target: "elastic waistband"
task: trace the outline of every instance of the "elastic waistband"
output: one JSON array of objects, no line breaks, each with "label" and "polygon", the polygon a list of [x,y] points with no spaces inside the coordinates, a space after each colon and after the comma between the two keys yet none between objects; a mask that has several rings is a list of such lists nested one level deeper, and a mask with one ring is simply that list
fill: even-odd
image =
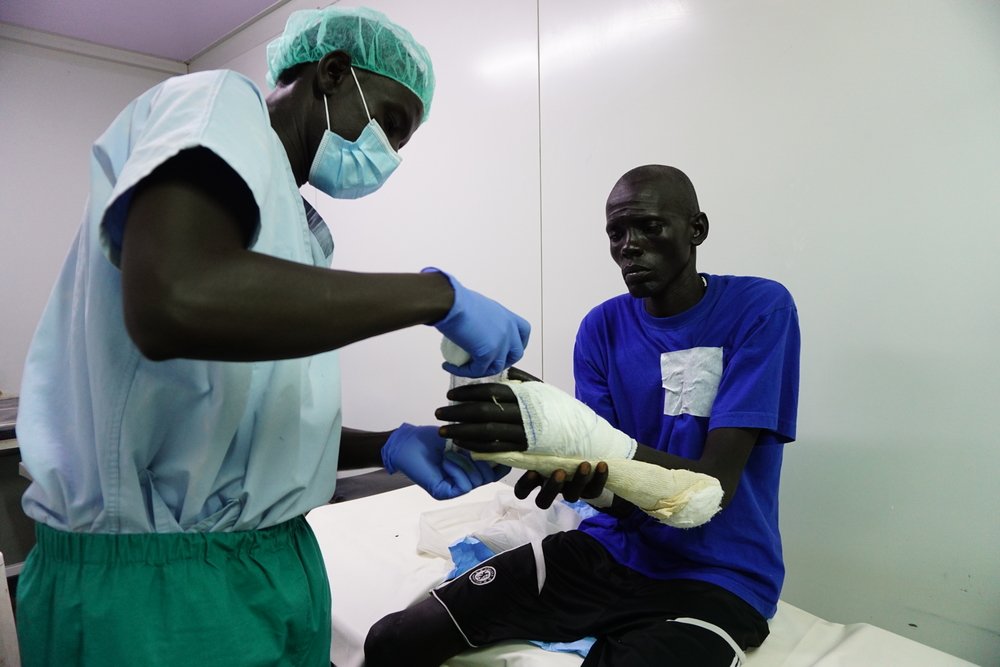
[{"label": "elastic waistband", "polygon": [[36,544],[34,548],[37,556],[49,560],[77,563],[112,564],[143,563],[147,564],[171,562],[192,559],[210,559],[231,557],[255,553],[275,551],[289,547],[311,531],[304,517],[300,516],[271,527],[249,531],[190,533],[138,533],[118,534],[96,533],[75,533],[58,530],[40,523],[36,525]]}]

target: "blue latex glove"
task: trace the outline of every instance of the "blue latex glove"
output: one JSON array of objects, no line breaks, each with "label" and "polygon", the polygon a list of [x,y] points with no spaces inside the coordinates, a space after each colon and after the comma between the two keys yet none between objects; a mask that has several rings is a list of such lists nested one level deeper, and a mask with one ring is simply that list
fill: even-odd
[{"label": "blue latex glove", "polygon": [[438,435],[438,428],[434,426],[415,426],[405,422],[389,436],[381,451],[384,467],[390,474],[400,471],[425,490],[433,497],[440,500],[460,496],[481,485],[496,481],[508,473],[511,468],[504,466],[491,467],[486,461],[473,461],[466,452],[446,451],[444,439]]},{"label": "blue latex glove", "polygon": [[447,277],[455,292],[454,303],[447,316],[433,325],[443,334],[471,356],[469,361],[459,366],[447,362],[442,365],[445,370],[455,375],[478,378],[498,374],[521,359],[530,334],[530,323],[491,299],[464,287],[452,276],[431,266],[423,271],[436,271]]}]

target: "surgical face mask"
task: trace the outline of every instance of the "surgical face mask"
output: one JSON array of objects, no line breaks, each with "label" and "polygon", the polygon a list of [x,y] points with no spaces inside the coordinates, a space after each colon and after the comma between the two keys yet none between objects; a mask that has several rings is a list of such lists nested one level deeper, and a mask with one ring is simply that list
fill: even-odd
[{"label": "surgical face mask", "polygon": [[379,189],[401,162],[401,158],[393,148],[378,122],[371,117],[360,85],[352,66],[351,72],[359,91],[369,122],[355,141],[349,141],[331,131],[327,97],[324,96],[328,128],[325,132],[312,163],[308,178],[309,183],[331,197],[342,199],[354,199],[363,197]]}]

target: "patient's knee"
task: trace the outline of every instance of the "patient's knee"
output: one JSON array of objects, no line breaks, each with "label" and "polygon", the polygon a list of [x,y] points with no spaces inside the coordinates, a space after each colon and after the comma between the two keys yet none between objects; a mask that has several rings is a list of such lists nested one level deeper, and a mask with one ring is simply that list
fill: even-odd
[{"label": "patient's knee", "polygon": [[366,667],[378,667],[405,664],[398,660],[399,655],[408,649],[400,637],[399,627],[403,612],[396,612],[381,619],[370,628],[364,644],[365,661]]},{"label": "patient's knee", "polygon": [[411,667],[436,667],[468,646],[446,612],[434,600],[428,599],[411,608],[388,615],[374,624],[369,631],[364,646],[366,667],[397,667],[402,664]]}]

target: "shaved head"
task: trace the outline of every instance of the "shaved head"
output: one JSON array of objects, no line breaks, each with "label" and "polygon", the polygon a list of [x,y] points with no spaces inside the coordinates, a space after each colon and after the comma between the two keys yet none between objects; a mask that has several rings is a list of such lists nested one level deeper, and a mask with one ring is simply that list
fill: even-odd
[{"label": "shaved head", "polygon": [[645,165],[630,170],[617,181],[608,197],[606,205],[606,231],[612,258],[620,268],[624,280],[632,296],[643,299],[646,312],[656,317],[665,317],[684,311],[699,301],[704,292],[705,284],[696,269],[696,249],[706,238],[709,226],[706,214],[701,212],[693,185],[688,177],[677,168],[660,165]]},{"label": "shaved head", "polygon": [[672,209],[677,213],[692,216],[700,211],[694,186],[686,174],[674,167],[659,165],[645,165],[631,169],[618,179],[609,196],[608,203],[638,191],[655,192],[661,202],[669,202]]}]

